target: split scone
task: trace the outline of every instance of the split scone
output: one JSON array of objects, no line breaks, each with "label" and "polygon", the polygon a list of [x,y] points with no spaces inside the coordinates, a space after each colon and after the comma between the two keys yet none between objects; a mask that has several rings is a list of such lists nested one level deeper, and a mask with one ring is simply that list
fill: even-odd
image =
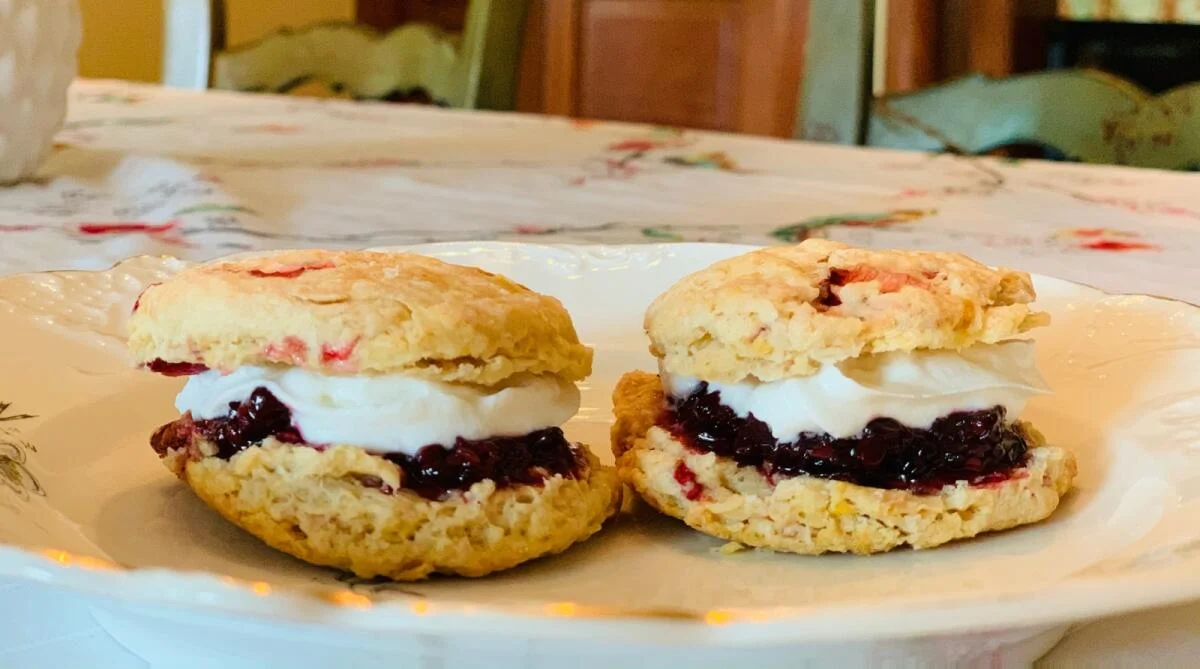
[{"label": "split scone", "polygon": [[1072,453],[1046,443],[1034,427],[1017,419],[1029,396],[1048,391],[1035,366],[1033,343],[1019,336],[1049,319],[1029,306],[1035,295],[1027,273],[990,268],[958,254],[865,250],[815,238],[794,246],[769,248],[728,259],[682,279],[650,305],[644,323],[661,373],[629,372],[615,389],[613,440],[619,475],[653,507],[707,534],[751,546],[808,554],[830,552],[876,553],[904,545],[920,548],[1046,519],[1071,487],[1077,469]]},{"label": "split scone", "polygon": [[577,412],[581,398],[575,382],[589,375],[593,353],[579,341],[570,318],[559,302],[494,274],[417,255],[364,252],[291,251],[261,257],[195,266],[141,294],[129,323],[129,347],[138,361],[156,373],[190,377],[175,401],[182,417],[157,429],[150,442],[164,463],[220,514],[273,547],[315,564],[337,567],[367,578],[420,579],[434,572],[479,576],[562,550],[596,532],[619,508],[621,486],[613,469],[601,466],[587,447],[567,442],[560,426]]}]

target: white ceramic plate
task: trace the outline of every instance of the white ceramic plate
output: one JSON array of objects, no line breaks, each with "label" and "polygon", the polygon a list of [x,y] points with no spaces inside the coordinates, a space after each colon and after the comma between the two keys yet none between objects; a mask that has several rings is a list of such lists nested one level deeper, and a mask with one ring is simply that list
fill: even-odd
[{"label": "white ceramic plate", "polygon": [[[131,370],[121,343],[124,319],[141,287],[179,269],[177,260],[139,257],[105,272],[44,273],[0,278],[0,400],[7,404],[0,418],[0,576],[34,579],[137,609],[153,620],[208,615],[221,620],[300,625],[338,634],[387,632],[386,639],[478,645],[570,640],[721,647],[871,639],[1047,625],[1200,596],[1200,308],[1147,296],[1115,296],[1052,278],[1036,277],[1040,306],[1053,314],[1054,324],[1037,335],[1040,365],[1057,394],[1032,401],[1026,415],[1055,443],[1075,450],[1081,467],[1076,489],[1049,522],[922,552],[904,550],[873,557],[838,556],[804,557],[749,551],[725,556],[713,550],[722,544],[637,505],[595,538],[565,554],[483,580],[443,579],[413,584],[364,584],[273,551],[214,515],[160,465],[146,442],[152,429],[175,416],[171,401],[182,381]],[[503,273],[565,302],[583,338],[597,350],[595,374],[584,384],[584,408],[566,430],[608,459],[609,389],[625,370],[652,367],[640,326],[643,309],[654,296],[685,274],[747,249],[722,245],[675,245],[560,247],[491,243],[420,246],[417,251]]]}]

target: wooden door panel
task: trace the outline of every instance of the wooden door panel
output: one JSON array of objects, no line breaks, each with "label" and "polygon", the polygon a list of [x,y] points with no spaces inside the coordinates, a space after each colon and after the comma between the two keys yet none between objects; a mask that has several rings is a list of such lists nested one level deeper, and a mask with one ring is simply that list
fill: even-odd
[{"label": "wooden door panel", "polygon": [[579,18],[578,79],[576,114],[586,117],[613,119],[731,130],[737,127],[739,75],[743,39],[740,3],[736,0],[587,0],[582,5]]},{"label": "wooden door panel", "polygon": [[411,22],[426,22],[448,31],[457,32],[463,29],[468,0],[355,0],[357,22],[369,25],[382,31],[388,31],[404,23]]},{"label": "wooden door panel", "polygon": [[579,20],[582,0],[542,0],[541,5],[543,28],[542,40],[544,47],[542,82],[545,113],[559,115],[577,115],[578,70]]},{"label": "wooden door panel", "polygon": [[742,0],[740,4],[742,11],[741,65],[739,85],[739,118],[736,130],[740,132],[788,137],[792,137],[804,57],[809,5],[809,0]]}]

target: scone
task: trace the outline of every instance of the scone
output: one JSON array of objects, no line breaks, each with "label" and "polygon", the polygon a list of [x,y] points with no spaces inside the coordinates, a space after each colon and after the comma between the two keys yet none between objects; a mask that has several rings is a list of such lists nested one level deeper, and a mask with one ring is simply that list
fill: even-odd
[{"label": "scone", "polygon": [[903,545],[921,548],[1041,520],[1052,513],[1071,486],[1077,469],[1072,453],[1046,443],[1039,431],[1017,419],[1029,396],[1048,391],[1034,361],[1033,343],[1021,335],[1049,319],[1029,306],[1035,295],[1027,273],[987,267],[959,254],[865,250],[815,238],[794,246],[769,248],[728,259],[682,279],[653,302],[644,319],[660,374],[628,373],[615,389],[612,438],[620,477],[655,508],[707,534],[751,546],[805,554],[829,552],[877,553]]},{"label": "scone", "polygon": [[141,294],[129,323],[129,347],[139,363],[159,374],[190,377],[175,401],[182,417],[157,429],[150,442],[162,461],[216,511],[269,545],[311,563],[339,568],[361,576],[412,580],[438,572],[477,577],[562,550],[594,533],[619,509],[621,486],[612,467],[602,467],[587,447],[567,442],[560,426],[577,412],[581,397],[575,383],[590,374],[592,353],[579,341],[570,318],[559,302],[494,274],[417,255],[364,252],[291,251],[261,257],[195,266]]}]

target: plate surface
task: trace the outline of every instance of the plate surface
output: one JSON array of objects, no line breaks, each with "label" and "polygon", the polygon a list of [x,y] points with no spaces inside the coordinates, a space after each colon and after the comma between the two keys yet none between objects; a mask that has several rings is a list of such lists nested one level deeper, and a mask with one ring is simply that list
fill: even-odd
[{"label": "plate surface", "polygon": [[[146,440],[153,428],[174,418],[173,396],[183,382],[132,370],[122,345],[123,322],[139,290],[183,266],[171,259],[136,258],[105,272],[68,272],[0,277],[0,402],[0,576],[35,579],[72,590],[172,611],[319,624],[325,629],[374,630],[635,641],[734,644],[866,639],[1049,624],[1200,596],[1200,355],[1200,307],[1147,296],[1116,296],[1056,279],[1036,277],[1040,306],[1052,313],[1055,324],[1037,333],[1040,365],[1056,394],[1033,400],[1025,415],[1055,443],[1075,450],[1081,466],[1076,488],[1049,522],[926,551],[903,550],[872,557],[839,556],[805,557],[750,551],[727,555],[715,551],[722,544],[635,503],[598,536],[563,555],[482,580],[442,579],[412,584],[366,583],[296,561],[261,544],[212,513],[158,463]],[[747,248],[700,244],[560,247],[490,243],[419,246],[412,250],[502,273],[564,301],[585,341],[597,349],[595,373],[583,386],[583,410],[567,427],[568,436],[589,443],[608,463],[609,390],[625,370],[653,368],[640,323],[648,301],[679,277]]]}]

